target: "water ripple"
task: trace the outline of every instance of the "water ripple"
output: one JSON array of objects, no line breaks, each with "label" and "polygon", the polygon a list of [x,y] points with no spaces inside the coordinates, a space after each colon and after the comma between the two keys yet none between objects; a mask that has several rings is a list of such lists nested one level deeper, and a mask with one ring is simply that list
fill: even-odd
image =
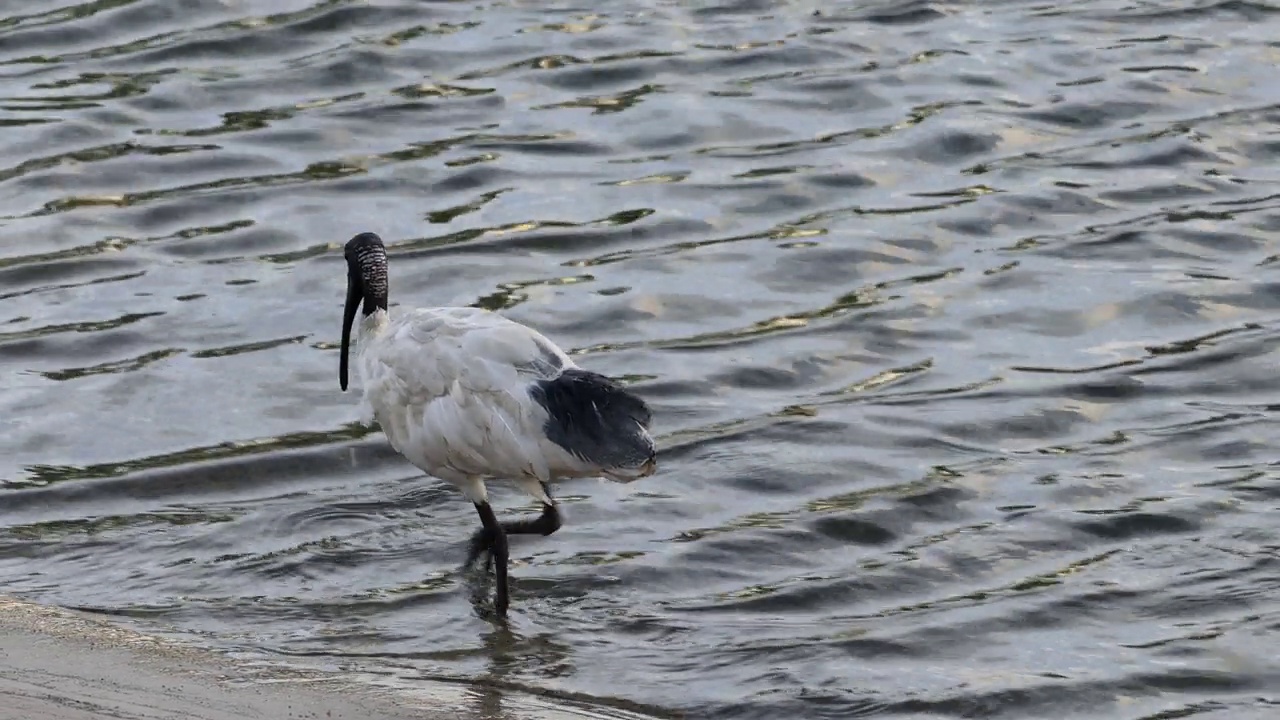
[{"label": "water ripple", "polygon": [[[899,0],[820,6],[740,0],[586,6],[294,0],[265,6],[215,0],[92,0],[50,8],[0,1],[0,360],[5,384],[0,482],[0,575],[8,592],[107,615],[271,661],[316,664],[411,692],[440,683],[465,685],[471,715],[559,714],[603,718],[1271,718],[1280,702],[1271,636],[1278,628],[1277,460],[1269,450],[1280,396],[1274,366],[1280,183],[1274,6],[1241,0],[973,4]],[[458,570],[476,514],[453,490],[406,465],[335,383],[342,291],[341,243],[367,229],[388,240],[396,307],[447,303],[490,308],[540,328],[588,366],[619,378],[652,402],[661,446],[659,475],[626,487],[583,480],[557,487],[567,523],[555,536],[513,540],[514,616],[503,629],[472,604],[486,581]],[[537,511],[511,487],[491,489],[509,514]]]}]

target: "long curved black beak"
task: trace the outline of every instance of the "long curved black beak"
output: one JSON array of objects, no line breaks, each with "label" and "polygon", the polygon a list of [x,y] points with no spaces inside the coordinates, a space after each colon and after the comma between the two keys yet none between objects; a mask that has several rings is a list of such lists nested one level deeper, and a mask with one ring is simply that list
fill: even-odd
[{"label": "long curved black beak", "polygon": [[358,309],[363,298],[363,284],[360,277],[356,271],[351,271],[348,276],[348,286],[342,326],[340,368],[340,389],[345,392],[348,386],[348,358],[351,329]]}]

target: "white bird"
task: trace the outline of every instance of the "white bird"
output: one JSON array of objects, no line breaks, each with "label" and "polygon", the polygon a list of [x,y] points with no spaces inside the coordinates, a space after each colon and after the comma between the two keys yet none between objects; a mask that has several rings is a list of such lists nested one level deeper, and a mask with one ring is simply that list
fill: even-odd
[{"label": "white bird", "polygon": [[[605,376],[578,367],[561,349],[537,331],[486,310],[466,306],[418,309],[388,315],[388,280],[386,251],[380,236],[368,232],[356,235],[345,245],[348,285],[341,341],[340,386],[347,391],[350,333],[358,309],[363,312],[356,331],[355,369],[363,386],[363,397],[392,447],[423,472],[456,486],[478,511],[482,526],[473,536],[465,566],[469,566],[487,549],[496,565],[495,610],[504,615],[509,605],[507,534],[553,534],[562,524],[548,484],[561,478],[602,476],[622,483],[649,476],[656,470],[655,445],[649,431],[651,412],[644,401]],[[508,479],[543,504],[539,518],[498,522],[488,500],[485,479]]]}]

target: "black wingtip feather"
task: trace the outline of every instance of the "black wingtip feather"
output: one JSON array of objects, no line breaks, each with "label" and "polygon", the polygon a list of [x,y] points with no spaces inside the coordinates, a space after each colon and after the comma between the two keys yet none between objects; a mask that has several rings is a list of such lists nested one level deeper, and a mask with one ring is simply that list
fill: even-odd
[{"label": "black wingtip feather", "polygon": [[647,433],[651,420],[651,413],[646,403],[611,379],[594,372],[574,368],[565,371],[555,378],[536,382],[530,388],[531,395],[549,414],[544,430],[551,441],[578,457],[606,468],[636,468],[653,459],[655,450]]}]

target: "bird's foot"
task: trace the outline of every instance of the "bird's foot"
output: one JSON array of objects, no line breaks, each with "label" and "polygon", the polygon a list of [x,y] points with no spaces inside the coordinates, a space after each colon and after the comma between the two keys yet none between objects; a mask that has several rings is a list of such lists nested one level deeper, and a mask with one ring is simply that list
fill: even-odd
[{"label": "bird's foot", "polygon": [[467,558],[462,567],[471,568],[483,553],[486,557],[483,569],[487,572],[492,568],[493,560],[493,554],[492,549],[494,534],[486,528],[482,527],[476,530],[470,539]]},{"label": "bird's foot", "polygon": [[509,604],[509,582],[507,568],[509,561],[509,553],[507,539],[505,533],[492,533],[483,527],[472,535],[469,545],[468,556],[463,568],[471,568],[481,555],[485,555],[484,572],[495,569],[494,611],[501,617],[506,615]]},{"label": "bird's foot", "polygon": [[[544,505],[542,513],[537,517],[503,521],[499,523],[504,535],[521,534],[537,534],[546,536],[552,534],[562,526],[558,508],[553,504]],[[489,527],[481,527],[474,532],[469,541],[468,556],[462,567],[471,569],[482,554],[486,554],[484,570],[489,572],[493,566],[493,549],[495,534]]]}]

